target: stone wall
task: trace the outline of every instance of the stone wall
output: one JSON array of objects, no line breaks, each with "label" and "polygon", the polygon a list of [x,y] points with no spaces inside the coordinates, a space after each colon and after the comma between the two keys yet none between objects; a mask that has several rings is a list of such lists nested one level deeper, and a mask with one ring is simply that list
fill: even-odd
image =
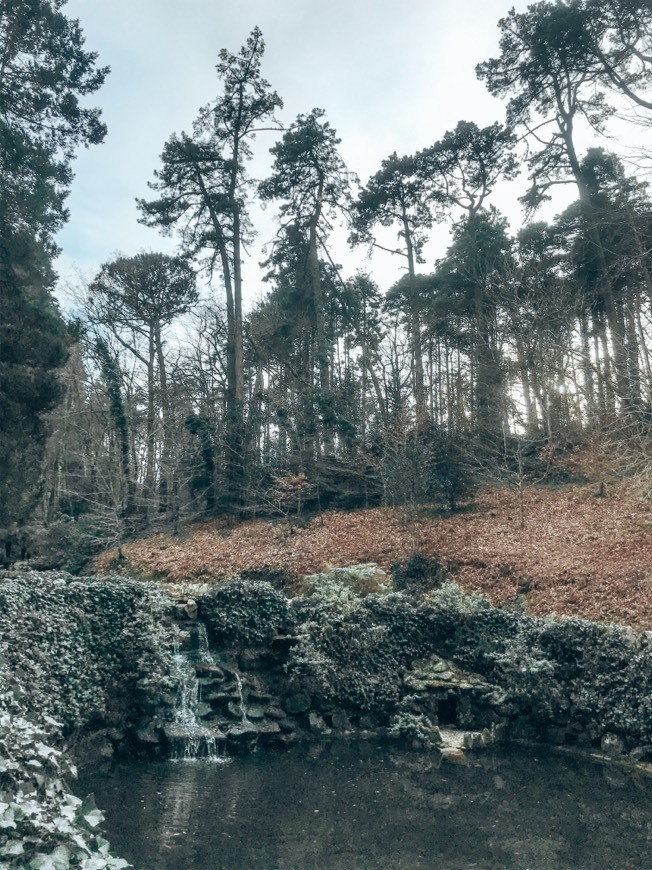
[{"label": "stone wall", "polygon": [[[404,732],[411,716],[420,725],[453,727],[560,744],[600,748],[616,755],[629,755],[637,760],[652,760],[652,633],[636,633],[627,628],[575,619],[538,619],[514,610],[492,608],[484,598],[466,595],[450,582],[417,598],[393,592],[363,596],[339,594],[325,581],[323,591],[288,603],[274,588],[258,581],[249,588],[243,581],[232,581],[198,600],[198,612],[207,625],[217,656],[225,656],[242,671],[245,694],[250,682],[255,717],[262,711],[272,733],[281,728],[279,743],[292,742],[295,734],[375,728],[388,729],[389,733]],[[217,693],[205,715],[223,727],[228,725],[228,702]]]}]

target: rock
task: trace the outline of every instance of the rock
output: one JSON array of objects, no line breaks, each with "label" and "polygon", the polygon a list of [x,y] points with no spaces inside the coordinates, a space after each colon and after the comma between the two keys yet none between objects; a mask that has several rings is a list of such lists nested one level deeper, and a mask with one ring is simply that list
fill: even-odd
[{"label": "rock", "polygon": [[286,716],[285,712],[279,707],[274,706],[270,706],[265,708],[265,716],[271,719],[278,721],[284,719]]},{"label": "rock", "polygon": [[277,654],[287,655],[292,647],[296,645],[299,641],[299,637],[279,635],[272,638],[271,643],[272,651]]},{"label": "rock", "polygon": [[173,723],[168,723],[163,728],[163,732],[166,739],[172,743],[189,739],[198,739],[204,736],[205,730],[202,726],[190,726]]},{"label": "rock", "polygon": [[197,662],[195,665],[195,672],[198,677],[209,677],[215,680],[220,681],[224,680],[225,674],[223,668],[215,664],[206,662]]},{"label": "rock", "polygon": [[277,742],[282,746],[288,748],[300,742],[300,738],[298,734],[294,733],[283,733],[277,738]]},{"label": "rock", "polygon": [[288,714],[295,715],[307,712],[311,706],[311,702],[309,696],[303,692],[299,692],[292,695],[288,695],[283,701],[283,707]]},{"label": "rock", "polygon": [[610,756],[615,757],[622,755],[625,751],[624,742],[620,736],[610,733],[605,733],[601,740],[601,750]]},{"label": "rock", "polygon": [[284,734],[288,734],[296,732],[296,724],[292,720],[288,718],[284,718],[278,722],[279,727]]},{"label": "rock", "polygon": [[442,747],[440,751],[442,760],[458,764],[468,764],[468,759],[463,750],[461,749],[449,747]]},{"label": "rock", "polygon": [[256,690],[250,692],[248,697],[249,701],[259,704],[267,704],[272,700],[272,696],[270,694]]},{"label": "rock", "polygon": [[210,690],[208,691],[202,691],[202,698],[213,706],[220,706],[232,700],[232,696],[229,694],[219,690]]},{"label": "rock", "polygon": [[258,725],[258,732],[262,738],[268,738],[280,735],[281,733],[281,728],[277,722],[263,722]]},{"label": "rock", "polygon": [[217,727],[211,727],[206,729],[208,733],[208,736],[212,737],[217,744],[224,743],[226,739],[226,735],[225,731]]},{"label": "rock", "polygon": [[232,719],[242,720],[244,717],[244,712],[240,703],[233,701],[229,701],[227,705],[227,711],[229,715]]},{"label": "rock", "polygon": [[485,743],[480,732],[465,732],[464,737],[464,748],[472,750],[485,747]]},{"label": "rock", "polygon": [[197,616],[198,609],[197,602],[190,598],[183,606],[183,611],[187,619],[194,620],[198,617]]},{"label": "rock", "polygon": [[213,712],[212,706],[208,703],[200,702],[196,704],[195,714],[197,717],[202,718],[209,715]]},{"label": "rock", "polygon": [[321,733],[325,733],[329,731],[329,730],[322,716],[316,713],[310,712],[308,717],[308,722],[310,730],[316,732]]},{"label": "rock", "polygon": [[351,723],[345,712],[341,710],[332,711],[331,718],[331,723],[333,728],[337,730],[346,731],[351,730]]},{"label": "rock", "polygon": [[259,730],[257,726],[251,723],[243,723],[238,725],[234,725],[229,728],[226,734],[227,739],[233,743],[242,744],[247,744],[257,740],[259,732]]},{"label": "rock", "polygon": [[465,744],[466,735],[470,733],[454,729],[439,729],[439,735],[442,747],[447,750],[457,749],[462,750]]},{"label": "rock", "polygon": [[652,745],[643,745],[635,747],[630,753],[630,756],[637,762],[649,763],[652,762]]},{"label": "rock", "polygon": [[248,719],[256,721],[265,719],[265,711],[262,707],[254,705],[251,706],[247,705],[246,710],[246,715]]},{"label": "rock", "polygon": [[429,669],[432,673],[442,673],[448,669],[448,664],[442,659],[438,660],[431,660],[429,663],[428,661]]}]

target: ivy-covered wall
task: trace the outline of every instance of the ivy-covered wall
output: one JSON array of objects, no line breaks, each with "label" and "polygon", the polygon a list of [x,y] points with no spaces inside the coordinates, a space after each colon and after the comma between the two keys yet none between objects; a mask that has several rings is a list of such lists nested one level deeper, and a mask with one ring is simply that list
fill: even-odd
[{"label": "ivy-covered wall", "polygon": [[[65,747],[84,731],[103,736],[105,750],[161,745],[175,690],[171,656],[172,618],[204,620],[215,653],[239,664],[246,693],[218,715],[240,715],[241,702],[251,699],[261,724],[247,722],[247,736],[255,732],[287,742],[300,733],[323,732],[322,726],[345,729],[409,723],[410,710],[425,710],[419,687],[442,682],[444,661],[450,663],[449,685],[469,683],[469,692],[488,697],[487,716],[499,718],[507,735],[536,737],[558,743],[599,746],[639,760],[652,760],[652,635],[575,619],[547,620],[530,617],[515,609],[493,609],[484,598],[465,594],[441,576],[420,577],[417,589],[400,581],[401,591],[394,591],[391,578],[369,565],[336,570],[306,579],[303,596],[289,599],[264,580],[232,579],[196,596],[196,602],[171,603],[157,585],[121,578],[74,578],[60,573],[6,572],[0,576],[0,866],[99,870],[126,865],[110,856],[108,844],[97,833],[102,814],[70,793],[65,778],[71,764]],[[455,715],[454,705],[444,702],[432,714]],[[216,705],[231,698],[223,689],[214,690]],[[211,672],[211,680],[226,679],[230,671],[225,664],[222,675]],[[205,703],[207,716],[218,716],[217,708]]]},{"label": "ivy-covered wall", "polygon": [[147,722],[171,687],[169,638],[163,617],[170,605],[156,586],[118,578],[80,579],[58,573],[4,572],[0,580],[0,866],[51,868],[81,867],[90,870],[128,866],[124,861],[110,857],[108,843],[97,834],[102,817],[92,804],[70,794],[66,779],[72,767],[63,739],[73,740],[86,725],[97,729],[111,723],[118,739],[126,740]]},{"label": "ivy-covered wall", "polygon": [[[299,642],[291,651],[287,671],[316,695],[335,700],[349,709],[367,710],[385,719],[400,701],[401,676],[414,660],[434,655],[450,660],[499,687],[504,696],[502,706],[512,723],[514,735],[521,733],[558,743],[597,745],[606,737],[617,737],[622,750],[643,758],[652,742],[652,633],[637,633],[622,626],[601,624],[573,618],[545,619],[531,617],[512,609],[495,609],[481,596],[467,595],[452,583],[445,582],[421,597],[409,597],[402,593],[374,594],[362,597],[333,593],[332,589],[293,603],[291,610]],[[529,727],[521,729],[526,719]]]},{"label": "ivy-covered wall", "polygon": [[338,569],[306,579],[304,595],[289,600],[264,581],[231,580],[199,598],[199,614],[207,622],[214,645],[244,647],[264,644],[279,631],[293,635],[284,669],[290,688],[311,698],[312,707],[318,711],[340,707],[355,721],[362,714],[370,714],[383,725],[402,707],[405,690],[403,678],[414,662],[436,655],[498,687],[508,733],[561,743],[599,746],[605,738],[618,750],[652,759],[652,686],[652,633],[637,633],[628,628],[571,618],[545,619],[531,617],[514,608],[495,609],[481,596],[464,594],[455,584],[445,581],[437,564],[433,564],[430,587],[422,576],[415,591],[402,582],[402,592],[393,591],[391,577],[378,578],[374,566]]}]

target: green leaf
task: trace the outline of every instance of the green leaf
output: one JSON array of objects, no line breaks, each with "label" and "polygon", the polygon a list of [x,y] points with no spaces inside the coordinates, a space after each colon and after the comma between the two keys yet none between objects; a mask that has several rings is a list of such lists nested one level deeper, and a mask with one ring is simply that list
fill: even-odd
[{"label": "green leaf", "polygon": [[46,855],[42,853],[38,853],[32,860],[28,866],[34,870],[69,870],[70,864],[70,853],[66,846],[60,846],[50,855]]},{"label": "green leaf", "polygon": [[8,843],[0,849],[0,856],[6,857],[22,855],[24,852],[24,847],[22,841],[14,841]]},{"label": "green leaf", "polygon": [[104,817],[103,813],[97,808],[94,797],[92,794],[85,798],[77,813],[77,820],[92,830],[96,828],[103,821]]}]

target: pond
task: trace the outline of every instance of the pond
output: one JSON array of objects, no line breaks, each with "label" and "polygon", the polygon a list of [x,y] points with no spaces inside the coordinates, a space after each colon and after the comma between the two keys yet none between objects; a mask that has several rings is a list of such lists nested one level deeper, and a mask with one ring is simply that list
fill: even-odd
[{"label": "pond", "polygon": [[205,761],[119,764],[108,771],[83,774],[76,788],[80,796],[92,792],[106,815],[106,832],[114,853],[131,861],[138,870],[308,870],[399,868],[574,868],[652,868],[652,780],[548,749],[509,748],[469,755],[467,765],[435,764],[426,756],[375,741],[337,741],[280,753],[260,752],[216,764]]}]

